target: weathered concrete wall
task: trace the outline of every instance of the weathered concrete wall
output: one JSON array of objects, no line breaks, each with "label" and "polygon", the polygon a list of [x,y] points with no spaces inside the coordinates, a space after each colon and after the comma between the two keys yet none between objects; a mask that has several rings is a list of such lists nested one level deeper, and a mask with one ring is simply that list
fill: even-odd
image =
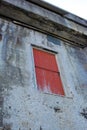
[{"label": "weathered concrete wall", "polygon": [[[86,103],[87,97],[87,48],[82,49],[66,45],[64,42],[50,36],[40,33],[36,31],[19,26],[7,21],[0,19],[0,119],[0,123],[1,129],[6,130],[78,130],[87,130],[87,101]],[[58,51],[57,58],[59,65],[60,73],[66,95],[64,97],[62,96],[51,94],[47,94],[43,92],[38,91],[36,85],[34,65],[32,49],[32,44],[49,49],[50,50]]]}]

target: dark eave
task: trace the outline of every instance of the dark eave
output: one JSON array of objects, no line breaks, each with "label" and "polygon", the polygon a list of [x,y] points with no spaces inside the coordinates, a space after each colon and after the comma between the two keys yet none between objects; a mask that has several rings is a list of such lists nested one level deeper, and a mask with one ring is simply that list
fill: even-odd
[{"label": "dark eave", "polygon": [[37,5],[39,5],[39,6],[51,11],[56,13],[59,14],[67,19],[68,19],[75,22],[79,24],[87,27],[87,20],[84,19],[69,12],[64,10],[49,3],[42,0],[25,0],[31,2]]},{"label": "dark eave", "polygon": [[[0,3],[0,14],[1,18],[9,19],[10,20],[14,23],[28,28],[31,28],[38,31],[46,34],[58,38],[63,41],[70,44],[71,45],[77,46],[83,48],[87,46],[87,35],[81,31],[76,30],[73,28],[68,28],[70,27],[66,24],[64,24],[64,18],[64,13],[62,9],[62,14],[60,15],[63,15],[61,18],[58,15],[59,21],[56,21],[58,22],[51,20],[48,16],[48,18],[41,15],[31,10],[31,11],[28,10],[23,8],[21,4],[21,6],[18,6],[16,5],[12,2],[14,0],[1,0]],[[31,5],[30,2],[33,3],[32,6],[34,9],[36,6],[35,7],[36,3],[38,5],[39,3],[39,6],[37,6],[38,9],[41,3],[41,6],[43,3],[44,9],[46,5],[46,8],[50,7],[48,8],[53,8],[55,7],[51,5],[46,3],[47,2],[43,2],[39,0],[29,0],[29,7]],[[82,30],[86,29],[86,27],[80,26]],[[28,2],[25,0],[25,4],[27,4]],[[60,10],[59,9],[58,7],[56,11]],[[10,1],[13,3],[11,3],[7,2]],[[19,0],[20,2],[22,1],[20,0]],[[61,13],[61,8],[60,11]]]}]

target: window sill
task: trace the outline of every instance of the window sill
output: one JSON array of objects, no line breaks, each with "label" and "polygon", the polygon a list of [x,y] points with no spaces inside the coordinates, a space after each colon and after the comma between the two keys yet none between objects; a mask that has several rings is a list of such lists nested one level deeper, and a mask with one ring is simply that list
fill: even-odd
[{"label": "window sill", "polygon": [[58,97],[70,99],[73,99],[73,96],[69,96],[56,94],[50,93],[48,92],[44,92],[40,91],[40,93],[47,95],[55,96]]}]

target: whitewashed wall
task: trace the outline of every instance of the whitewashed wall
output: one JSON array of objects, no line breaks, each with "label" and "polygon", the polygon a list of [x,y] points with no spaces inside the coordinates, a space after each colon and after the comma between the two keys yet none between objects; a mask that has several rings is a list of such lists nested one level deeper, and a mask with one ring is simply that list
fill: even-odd
[{"label": "whitewashed wall", "polygon": [[[1,129],[6,130],[87,130],[87,48],[82,49],[80,48],[73,47],[59,40],[36,31],[19,26],[7,21],[0,19],[0,102],[1,112],[0,116],[1,122]],[[58,52],[57,57],[57,61],[59,66],[61,78],[63,83],[64,90],[66,95],[64,97],[59,95],[49,94],[42,92],[38,91],[37,88],[35,76],[34,62],[33,60],[32,45],[36,45],[39,47],[46,48]]]}]

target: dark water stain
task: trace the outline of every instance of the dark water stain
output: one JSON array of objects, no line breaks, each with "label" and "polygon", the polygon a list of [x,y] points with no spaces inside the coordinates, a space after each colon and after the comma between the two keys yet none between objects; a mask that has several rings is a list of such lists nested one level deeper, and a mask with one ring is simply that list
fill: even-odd
[{"label": "dark water stain", "polygon": [[4,101],[2,97],[0,97],[0,127],[4,126],[3,125],[3,103]]},{"label": "dark water stain", "polygon": [[40,130],[43,130],[41,126],[40,125]]},{"label": "dark water stain", "polygon": [[55,113],[59,113],[63,111],[58,107],[54,107],[54,109]]},{"label": "dark water stain", "polygon": [[6,124],[3,126],[3,130],[13,130],[11,129],[12,125],[12,124]]},{"label": "dark water stain", "polygon": [[82,110],[83,111],[79,113],[82,115],[86,120],[87,118],[87,108],[83,108]]},{"label": "dark water stain", "polygon": [[53,44],[61,46],[61,44],[60,40],[54,37],[48,35],[47,38],[48,41],[53,43]]},{"label": "dark water stain", "polygon": [[0,42],[2,39],[2,34],[0,34]]}]

